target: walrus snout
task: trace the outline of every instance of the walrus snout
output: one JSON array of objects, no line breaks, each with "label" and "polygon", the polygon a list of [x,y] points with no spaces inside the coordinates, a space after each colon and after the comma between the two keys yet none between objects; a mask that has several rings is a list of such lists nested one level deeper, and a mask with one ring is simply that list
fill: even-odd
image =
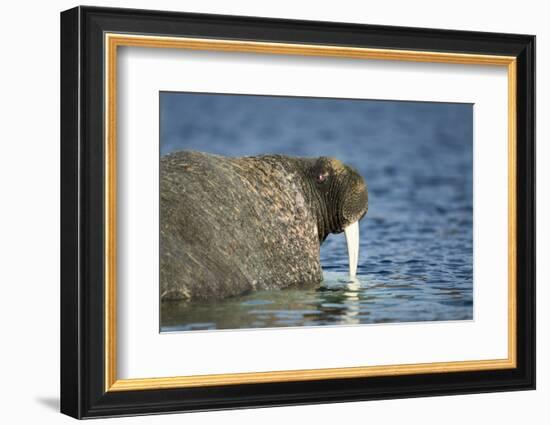
[{"label": "walrus snout", "polygon": [[366,184],[363,178],[356,172],[353,169],[350,174],[349,182],[345,191],[344,199],[342,209],[344,220],[343,226],[344,228],[351,224],[360,220],[364,217],[368,209],[368,194]]}]

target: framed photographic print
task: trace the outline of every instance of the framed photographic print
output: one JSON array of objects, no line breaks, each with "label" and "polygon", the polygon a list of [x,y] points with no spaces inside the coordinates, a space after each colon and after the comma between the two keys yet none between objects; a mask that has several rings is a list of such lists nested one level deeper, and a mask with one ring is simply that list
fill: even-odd
[{"label": "framed photographic print", "polygon": [[119,9],[79,7],[61,13],[61,164],[62,225],[61,330],[61,412],[79,418],[530,389],[535,388],[535,110],[535,36]]}]

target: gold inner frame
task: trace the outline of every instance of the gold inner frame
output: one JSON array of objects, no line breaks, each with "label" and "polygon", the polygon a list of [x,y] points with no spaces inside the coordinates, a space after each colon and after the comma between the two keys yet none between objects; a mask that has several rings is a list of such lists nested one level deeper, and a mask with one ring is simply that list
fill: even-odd
[{"label": "gold inner frame", "polygon": [[[104,41],[105,51],[105,188],[105,357],[105,391],[122,391],[243,384],[399,375],[422,373],[439,373],[516,368],[516,261],[517,245],[516,222],[516,84],[516,58],[512,56],[501,56],[350,47],[191,38],[168,37],[106,33]],[[116,293],[116,207],[116,162],[117,48],[120,46],[242,52],[272,54],[336,57],[348,58],[500,66],[507,67],[508,77],[508,357],[504,359],[464,361],[335,368],[184,376],[118,379],[116,369],[117,356]]]}]

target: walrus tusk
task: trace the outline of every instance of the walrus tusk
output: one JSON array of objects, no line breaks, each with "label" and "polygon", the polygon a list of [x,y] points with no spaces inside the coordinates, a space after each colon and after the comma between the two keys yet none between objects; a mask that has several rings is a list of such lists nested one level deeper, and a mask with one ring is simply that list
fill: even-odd
[{"label": "walrus tusk", "polygon": [[358,221],[357,221],[347,226],[344,230],[347,244],[348,251],[349,265],[349,274],[351,279],[355,279],[357,268],[358,263],[359,247],[359,225]]}]

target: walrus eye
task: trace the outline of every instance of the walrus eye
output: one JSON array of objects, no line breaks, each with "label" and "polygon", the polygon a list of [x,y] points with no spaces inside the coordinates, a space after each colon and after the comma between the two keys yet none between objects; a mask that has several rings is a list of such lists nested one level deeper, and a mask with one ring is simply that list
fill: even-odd
[{"label": "walrus eye", "polygon": [[317,173],[316,179],[317,183],[322,183],[326,180],[327,176],[327,175],[323,173],[319,173],[318,175]]}]

